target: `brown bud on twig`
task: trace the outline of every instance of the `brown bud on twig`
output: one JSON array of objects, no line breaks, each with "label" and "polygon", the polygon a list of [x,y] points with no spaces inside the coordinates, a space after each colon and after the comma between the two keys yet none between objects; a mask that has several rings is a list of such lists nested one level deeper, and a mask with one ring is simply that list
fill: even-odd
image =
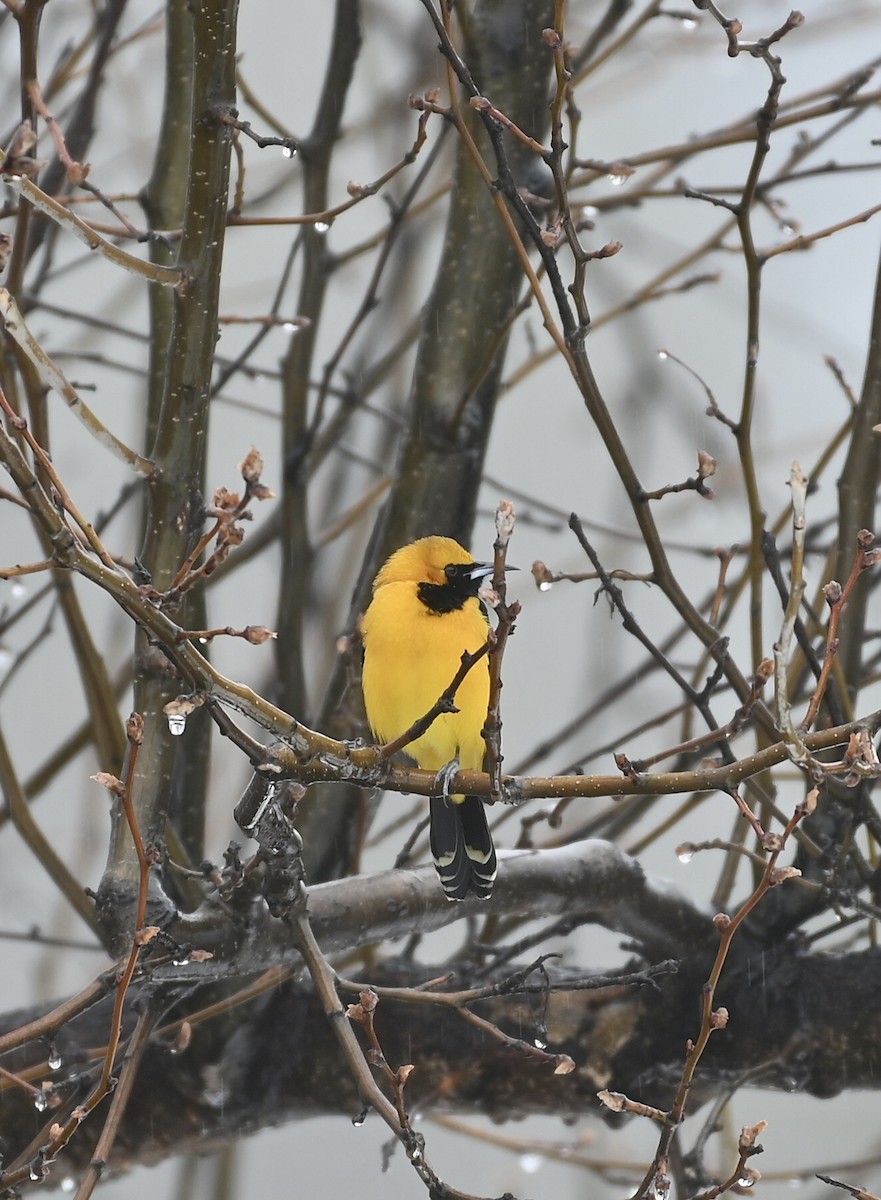
[{"label": "brown bud on twig", "polygon": [[741,1153],[751,1149],[755,1146],[757,1139],[764,1131],[767,1127],[767,1121],[761,1120],[754,1125],[743,1127],[739,1139],[738,1148]]},{"label": "brown bud on twig", "polygon": [[575,1062],[571,1057],[565,1054],[556,1055],[556,1064],[554,1071],[554,1075],[565,1075],[571,1073],[575,1070]]},{"label": "brown bud on twig", "polygon": [[199,693],[191,693],[193,694],[180,696],[166,704],[163,711],[167,717],[178,716],[186,717],[205,703],[205,696]]},{"label": "brown bud on twig", "polygon": [[243,636],[250,644],[257,645],[262,644],[269,640],[278,638],[278,633],[263,626],[255,626],[247,625],[242,631]]},{"label": "brown bud on twig", "polygon": [[800,877],[802,873],[799,869],[791,866],[785,867],[775,867],[770,874],[770,886],[775,886],[794,878]]},{"label": "brown bud on twig", "polygon": [[490,586],[485,586],[478,589],[478,595],[486,607],[496,610],[501,602],[501,598],[498,592]]},{"label": "brown bud on twig", "polygon": [[721,1007],[714,1011],[710,1014],[710,1025],[712,1029],[722,1029],[726,1028],[729,1020],[729,1012],[726,1007]]},{"label": "brown bud on twig", "polygon": [[615,764],[619,770],[626,776],[630,778],[636,778],[638,774],[630,760],[626,754],[619,752],[614,755]]},{"label": "brown bud on twig", "polygon": [[830,580],[822,589],[824,596],[829,607],[832,607],[840,601],[842,593],[842,588],[839,582],[835,580]]},{"label": "brown bud on twig", "polygon": [[93,780],[115,795],[120,796],[124,794],[125,790],[123,783],[113,774],[106,772],[99,772],[89,777]]},{"label": "brown bud on twig", "polygon": [[31,154],[37,140],[32,124],[29,120],[25,120],[16,129],[11,140],[4,164],[0,169],[0,173],[10,176],[17,176],[33,180],[46,165],[46,161],[33,158]]},{"label": "brown bud on twig", "polygon": [[597,1093],[597,1097],[604,1106],[614,1112],[623,1112],[627,1104],[627,1098],[624,1094],[607,1090],[603,1090]]},{"label": "brown bud on twig", "polygon": [[552,573],[545,563],[539,560],[535,560],[532,565],[531,572],[538,589],[544,591],[549,590],[556,580],[556,576]]},{"label": "brown bud on twig", "polygon": [[713,918],[713,923],[720,932],[724,932],[731,926],[731,919],[726,913],[718,913]]},{"label": "brown bud on twig", "polygon": [[698,475],[700,479],[705,479],[715,475],[716,471],[717,463],[714,457],[704,450],[699,450],[697,455],[698,467]]},{"label": "brown bud on twig", "polygon": [[506,546],[513,533],[515,522],[515,509],[512,501],[501,499],[497,507],[495,517],[495,524],[497,541]]},{"label": "brown bud on twig", "polygon": [[560,49],[562,45],[562,40],[557,30],[550,28],[546,28],[542,30],[542,39],[548,46],[554,50]]},{"label": "brown bud on twig", "polygon": [[347,1006],[346,1011],[346,1015],[352,1022],[363,1026],[367,1023],[368,1019],[361,1004],[353,1004]]},{"label": "brown bud on twig", "polygon": [[618,254],[624,246],[619,242],[610,242],[595,250],[587,252],[585,256],[588,260],[599,260],[609,258]]},{"label": "brown bud on twig", "polygon": [[136,712],[132,712],[126,722],[126,734],[128,741],[134,745],[139,745],[143,742],[144,730],[144,721],[142,715]]},{"label": "brown bud on twig", "polygon": [[[214,510],[211,515],[218,516],[222,516],[226,513],[237,508],[241,502],[241,498],[239,493],[229,491],[225,486],[219,486],[215,490],[212,496],[212,509]],[[245,464],[244,462],[240,466],[240,470]]]},{"label": "brown bud on twig", "polygon": [[25,119],[16,128],[11,139],[7,153],[7,159],[15,159],[28,154],[34,149],[37,139],[32,123],[29,119]]},{"label": "brown bud on twig", "polygon": [[40,1102],[35,1104],[39,1111],[43,1111],[47,1108],[56,1108],[60,1106],[61,1099],[55,1086],[51,1081],[43,1081],[41,1085],[38,1100]]},{"label": "brown bud on twig", "polygon": [[90,163],[72,162],[67,168],[66,174],[69,183],[75,187],[80,187],[86,182],[91,170]]},{"label": "brown bud on twig", "polygon": [[799,806],[799,812],[805,816],[810,816],[816,809],[819,793],[818,788],[814,786],[807,794]]},{"label": "brown bud on twig", "polygon": [[613,1112],[627,1112],[634,1115],[647,1117],[660,1123],[664,1123],[668,1119],[668,1114],[657,1108],[631,1099],[623,1093],[615,1092],[604,1089],[596,1094],[599,1100]]},{"label": "brown bud on twig", "polygon": [[763,687],[766,682],[773,676],[774,670],[774,664],[772,659],[764,658],[760,663],[756,671],[755,678],[755,683],[757,690]]}]

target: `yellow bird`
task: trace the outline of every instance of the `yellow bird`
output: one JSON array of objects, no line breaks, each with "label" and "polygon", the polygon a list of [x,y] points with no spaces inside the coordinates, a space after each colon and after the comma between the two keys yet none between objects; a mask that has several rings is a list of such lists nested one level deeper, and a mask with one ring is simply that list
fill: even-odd
[{"label": "yellow bird", "polygon": [[[372,600],[361,622],[364,653],[362,684],[367,717],[376,738],[383,743],[396,739],[433,707],[459,670],[463,652],[473,653],[483,647],[490,627],[477,595],[481,582],[493,572],[492,564],[479,563],[453,539],[432,535],[408,544],[391,555],[375,577]],[[430,841],[432,855],[447,899],[462,901],[470,890],[481,900],[490,897],[498,864],[482,801],[474,796],[448,794],[430,797]],[[485,746],[481,733],[488,712],[489,672],[485,656],[471,668],[455,695],[456,712],[440,714],[425,733],[408,744],[405,751],[420,768],[439,771],[456,759],[463,769],[482,770]]]}]

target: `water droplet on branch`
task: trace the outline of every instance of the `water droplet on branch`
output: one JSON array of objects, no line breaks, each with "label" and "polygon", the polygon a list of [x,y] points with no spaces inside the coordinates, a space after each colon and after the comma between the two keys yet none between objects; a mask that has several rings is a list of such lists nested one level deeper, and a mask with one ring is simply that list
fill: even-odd
[{"label": "water droplet on branch", "polygon": [[172,736],[181,736],[184,732],[186,728],[186,717],[178,713],[172,713],[167,716],[168,729]]}]

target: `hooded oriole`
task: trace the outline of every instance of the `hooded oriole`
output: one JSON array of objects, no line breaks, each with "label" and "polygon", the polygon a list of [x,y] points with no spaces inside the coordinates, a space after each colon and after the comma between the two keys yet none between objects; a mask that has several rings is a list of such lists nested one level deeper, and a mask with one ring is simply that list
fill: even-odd
[{"label": "hooded oriole", "polygon": [[[401,735],[430,710],[455,677],[463,652],[474,653],[485,644],[489,626],[477,595],[482,580],[492,573],[493,565],[478,563],[453,539],[433,535],[416,541],[394,552],[375,577],[372,600],[361,622],[364,653],[362,684],[367,717],[376,738],[385,743]],[[481,900],[490,897],[496,874],[496,856],[482,801],[478,797],[442,794],[430,798],[430,848],[447,899],[462,900],[470,890]],[[472,667],[455,693],[456,712],[440,714],[426,732],[408,744],[404,751],[423,769],[439,771],[456,759],[462,768],[482,770],[485,749],[481,731],[486,719],[489,695],[489,671],[485,657]]]}]

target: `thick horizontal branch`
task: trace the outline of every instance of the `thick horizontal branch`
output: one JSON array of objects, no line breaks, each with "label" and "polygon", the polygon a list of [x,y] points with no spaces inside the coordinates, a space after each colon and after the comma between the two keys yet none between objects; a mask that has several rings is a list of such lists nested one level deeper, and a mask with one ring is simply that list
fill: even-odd
[{"label": "thick horizontal branch", "polygon": [[[374,1017],[383,1054],[392,1067],[414,1064],[407,1091],[411,1106],[510,1119],[531,1113],[582,1114],[597,1108],[596,1093],[601,1087],[623,1092],[633,1101],[668,1108],[687,1038],[695,1035],[706,958],[686,945],[679,973],[660,974],[642,986],[606,984],[596,990],[557,990],[565,977],[552,971],[554,989],[540,1008],[541,1037],[553,1052],[570,1055],[577,1070],[560,1076],[436,1005],[380,1000]],[[174,1045],[171,1026],[147,1051],[108,1166],[115,1171],[189,1152],[204,1152],[265,1126],[322,1114],[356,1115],[362,1106],[349,1072],[342,1070],[336,1040],[308,982],[289,981],[237,1008],[214,1007],[212,1019],[199,1020],[198,1009],[217,998],[217,990],[166,989],[166,999],[180,998],[175,1017],[193,1017],[186,1046]],[[695,1105],[728,1092],[732,1078],[749,1071],[755,1085],[829,1095],[848,1088],[878,1088],[875,1064],[881,1051],[881,1013],[875,1000],[881,981],[881,950],[845,955],[804,954],[792,940],[772,952],[747,940],[722,980],[720,997],[732,1015],[729,1026],[715,1037],[700,1066],[692,1094]],[[33,1074],[37,1080],[54,1075],[63,1104],[75,1100],[74,1082],[85,1068],[80,1047],[102,1045],[108,1014],[99,1004],[53,1040],[63,1066]],[[464,960],[438,967],[391,959],[362,974],[364,986],[418,987],[455,969],[455,988],[492,981]],[[480,1016],[517,1037],[537,1036],[535,998],[503,995],[479,1003]],[[34,1099],[20,1089],[8,1089],[0,1095],[4,1137],[17,1146],[26,1144],[34,1129]],[[46,1185],[85,1165],[101,1122],[85,1122]],[[46,1060],[45,1044],[35,1043],[3,1064],[19,1072]],[[340,1129],[341,1146],[353,1132],[347,1121]],[[11,1014],[14,1021],[33,1014]],[[216,1102],[222,1084],[224,1103]]]},{"label": "thick horizontal branch", "polygon": [[[536,918],[563,915],[602,926],[638,942],[653,959],[675,956],[685,948],[716,947],[716,933],[711,913],[665,880],[647,877],[639,863],[609,842],[592,838],[566,847],[537,851],[501,852],[499,874],[491,900],[449,904],[438,885],[433,867],[382,872],[316,885],[308,890],[310,923],[324,952],[335,953],[352,947],[440,929],[473,914]],[[209,900],[201,909],[167,924],[165,932],[180,942],[213,952],[216,958],[207,963],[163,967],[156,976],[164,982],[190,983],[212,977],[247,974],[295,958],[295,944],[285,924],[270,918],[260,901],[244,914]]]}]

